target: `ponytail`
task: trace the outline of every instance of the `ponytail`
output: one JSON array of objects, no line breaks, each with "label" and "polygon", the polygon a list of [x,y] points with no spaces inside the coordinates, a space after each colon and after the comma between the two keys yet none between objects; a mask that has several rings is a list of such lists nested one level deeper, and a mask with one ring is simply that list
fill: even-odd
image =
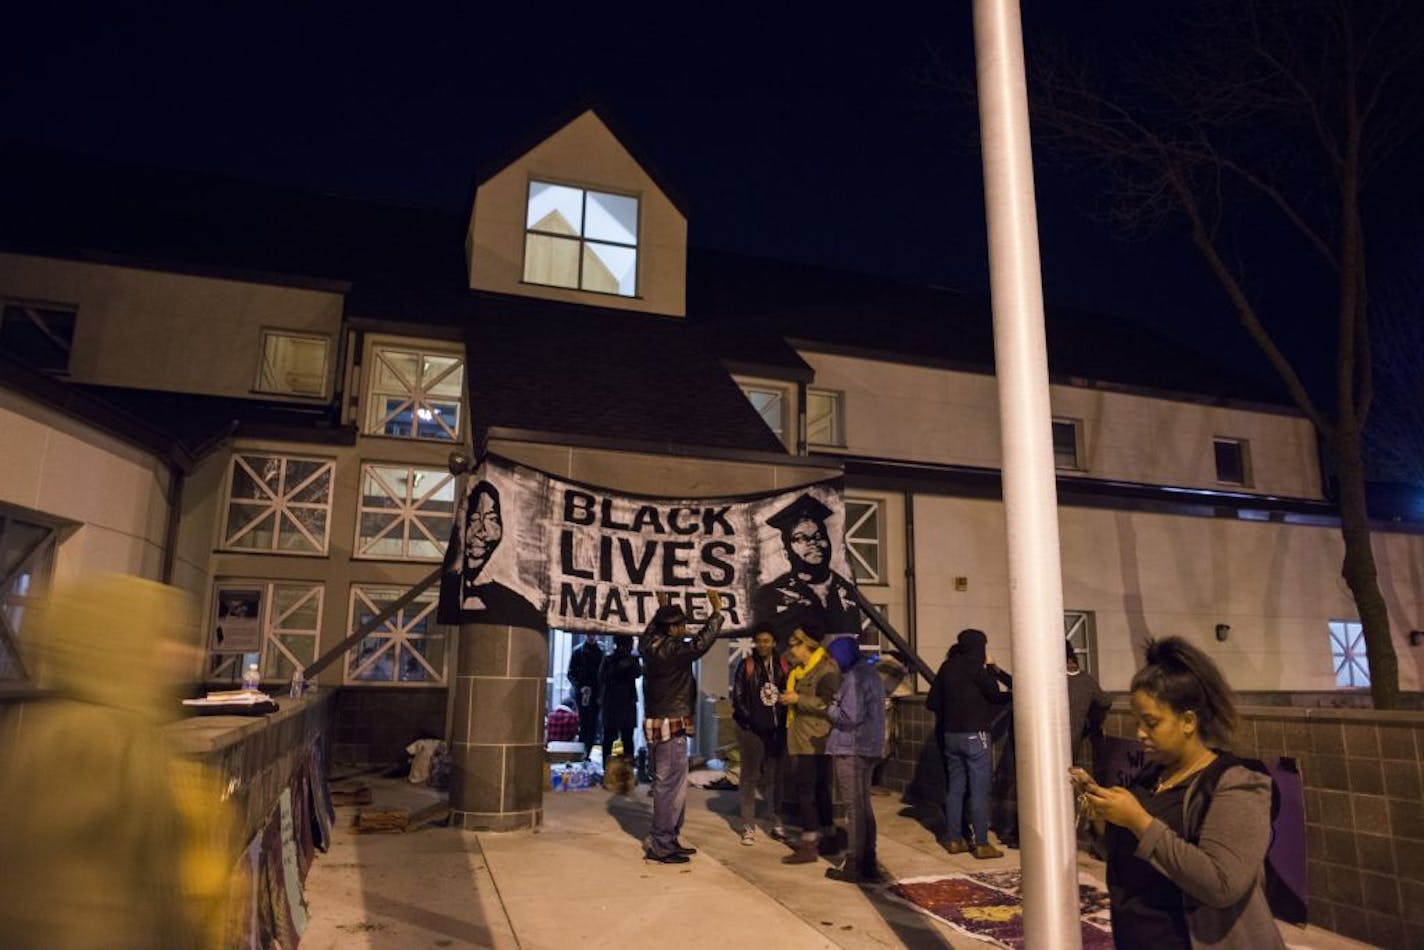
[{"label": "ponytail", "polygon": [[1219,668],[1203,651],[1180,637],[1169,637],[1164,639],[1148,640],[1146,646],[1146,665],[1135,674],[1131,683],[1131,691],[1142,690],[1180,715],[1190,711],[1196,714],[1203,741],[1212,747],[1228,747],[1238,722],[1234,697]]}]

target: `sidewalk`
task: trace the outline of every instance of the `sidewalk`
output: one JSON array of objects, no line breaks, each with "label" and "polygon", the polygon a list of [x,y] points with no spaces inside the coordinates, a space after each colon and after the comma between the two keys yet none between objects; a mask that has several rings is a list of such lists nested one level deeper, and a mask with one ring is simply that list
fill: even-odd
[{"label": "sidewalk", "polygon": [[[869,891],[823,878],[826,865],[783,866],[784,845],[764,838],[754,847],[743,847],[734,828],[736,793],[689,790],[684,841],[701,849],[688,865],[660,865],[643,861],[640,840],[647,831],[651,810],[648,798],[614,796],[597,789],[545,795],[545,825],[537,832],[480,835],[433,828],[407,834],[353,835],[349,830],[356,808],[339,808],[332,849],[316,859],[306,883],[310,922],[303,936],[303,948],[523,947],[560,948],[675,946],[679,950],[742,944],[783,948],[988,947],[933,919]],[[897,877],[1017,868],[1018,851],[989,862],[946,853],[917,821],[902,815],[898,797],[875,796],[881,862]],[[419,808],[435,800],[435,793],[398,780],[370,779],[376,804]],[[1313,928],[1282,927],[1291,947],[1329,949],[1364,946]],[[1083,855],[1081,868],[1103,880],[1103,866]]]}]

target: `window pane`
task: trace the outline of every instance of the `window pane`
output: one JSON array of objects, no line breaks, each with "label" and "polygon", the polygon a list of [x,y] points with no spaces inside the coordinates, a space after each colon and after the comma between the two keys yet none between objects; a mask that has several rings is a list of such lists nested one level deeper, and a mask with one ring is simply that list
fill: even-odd
[{"label": "window pane", "polygon": [[382,393],[394,393],[409,394],[418,383],[419,377],[419,354],[415,353],[381,348],[376,350],[372,382],[373,389]]},{"label": "window pane", "polygon": [[540,182],[531,182],[526,222],[526,229],[576,237],[582,233],[583,221],[583,190],[575,188]]},{"label": "window pane", "polygon": [[1217,478],[1219,482],[1230,484],[1244,484],[1244,468],[1242,446],[1240,442],[1229,440],[1215,440],[1214,444]]},{"label": "window pane", "polygon": [[275,512],[265,507],[261,508],[235,503],[229,506],[228,523],[228,546],[242,548],[271,549],[273,545],[273,528],[275,521]]},{"label": "window pane", "polygon": [[332,469],[329,463],[322,462],[293,460],[288,462],[285,487],[291,502],[326,505],[330,499],[330,493]]},{"label": "window pane", "polygon": [[840,394],[836,392],[808,390],[807,397],[807,441],[813,444],[838,446],[842,443],[840,424]]},{"label": "window pane", "polygon": [[52,529],[13,518],[6,518],[0,521],[0,567],[0,577],[7,577],[18,567],[23,559],[44,539],[52,533]]},{"label": "window pane", "polygon": [[460,399],[463,392],[463,371],[462,360],[458,357],[434,355],[425,355],[424,360],[424,371],[421,383],[421,390],[431,396]]},{"label": "window pane", "polygon": [[1332,655],[1337,687],[1344,688],[1368,687],[1371,682],[1362,625],[1358,622],[1332,621],[1328,623]]},{"label": "window pane", "polygon": [[587,192],[587,218],[584,236],[589,239],[632,245],[637,243],[637,225],[638,203],[637,198],[596,192]]},{"label": "window pane", "polygon": [[784,438],[784,398],[782,392],[771,390],[745,388],[744,391],[754,408],[778,438]]},{"label": "window pane", "polygon": [[325,389],[326,360],[328,341],[320,338],[302,337],[272,332],[264,334],[262,359],[258,388],[263,391],[322,396]]},{"label": "window pane", "polygon": [[62,372],[68,369],[75,324],[75,312],[68,310],[9,303],[0,312],[0,349],[18,361],[40,370]]},{"label": "window pane", "polygon": [[283,551],[312,553],[321,551],[325,535],[326,513],[325,509],[290,509],[285,512],[278,540],[278,548]]},{"label": "window pane", "polygon": [[578,288],[579,241],[532,233],[526,234],[526,242],[523,280],[530,283],[573,288]]},{"label": "window pane", "polygon": [[280,490],[281,468],[280,459],[262,456],[244,455],[234,459],[232,498],[268,502],[278,496]]},{"label": "window pane", "polygon": [[1052,426],[1052,436],[1055,460],[1055,466],[1062,468],[1078,468],[1077,433],[1077,424],[1071,421],[1053,421]]},{"label": "window pane", "polygon": [[404,499],[407,489],[405,483],[408,473],[408,469],[377,466],[367,466],[363,472],[361,504],[363,508],[388,508],[399,507]]},{"label": "window pane", "polygon": [[636,249],[627,247],[589,242],[584,246],[583,279],[583,289],[628,296],[634,296],[636,280]]}]

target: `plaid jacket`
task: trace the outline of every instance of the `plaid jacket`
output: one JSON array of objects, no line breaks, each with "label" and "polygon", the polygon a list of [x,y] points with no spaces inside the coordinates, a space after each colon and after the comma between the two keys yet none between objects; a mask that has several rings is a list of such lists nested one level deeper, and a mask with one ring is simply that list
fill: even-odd
[{"label": "plaid jacket", "polygon": [[687,737],[695,735],[695,720],[689,717],[665,718],[658,719],[650,718],[643,720],[643,731],[646,742],[651,745],[681,737]]},{"label": "plaid jacket", "polygon": [[563,742],[575,740],[578,736],[579,724],[579,718],[577,713],[563,706],[560,706],[549,712],[546,721],[547,736],[546,741],[551,742],[559,741]]}]

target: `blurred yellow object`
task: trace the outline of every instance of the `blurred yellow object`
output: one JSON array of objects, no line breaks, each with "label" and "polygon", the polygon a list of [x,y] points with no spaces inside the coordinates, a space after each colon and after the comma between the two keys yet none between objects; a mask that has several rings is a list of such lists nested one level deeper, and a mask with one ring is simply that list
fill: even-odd
[{"label": "blurred yellow object", "polygon": [[57,696],[11,710],[4,732],[14,736],[13,752],[0,775],[0,937],[6,947],[199,947],[219,943],[220,905],[235,850],[231,820],[222,803],[219,782],[197,764],[174,755],[159,726],[176,711],[177,663],[186,651],[179,636],[191,618],[189,600],[174,588],[128,576],[102,575],[56,588],[36,619],[32,669]]}]

